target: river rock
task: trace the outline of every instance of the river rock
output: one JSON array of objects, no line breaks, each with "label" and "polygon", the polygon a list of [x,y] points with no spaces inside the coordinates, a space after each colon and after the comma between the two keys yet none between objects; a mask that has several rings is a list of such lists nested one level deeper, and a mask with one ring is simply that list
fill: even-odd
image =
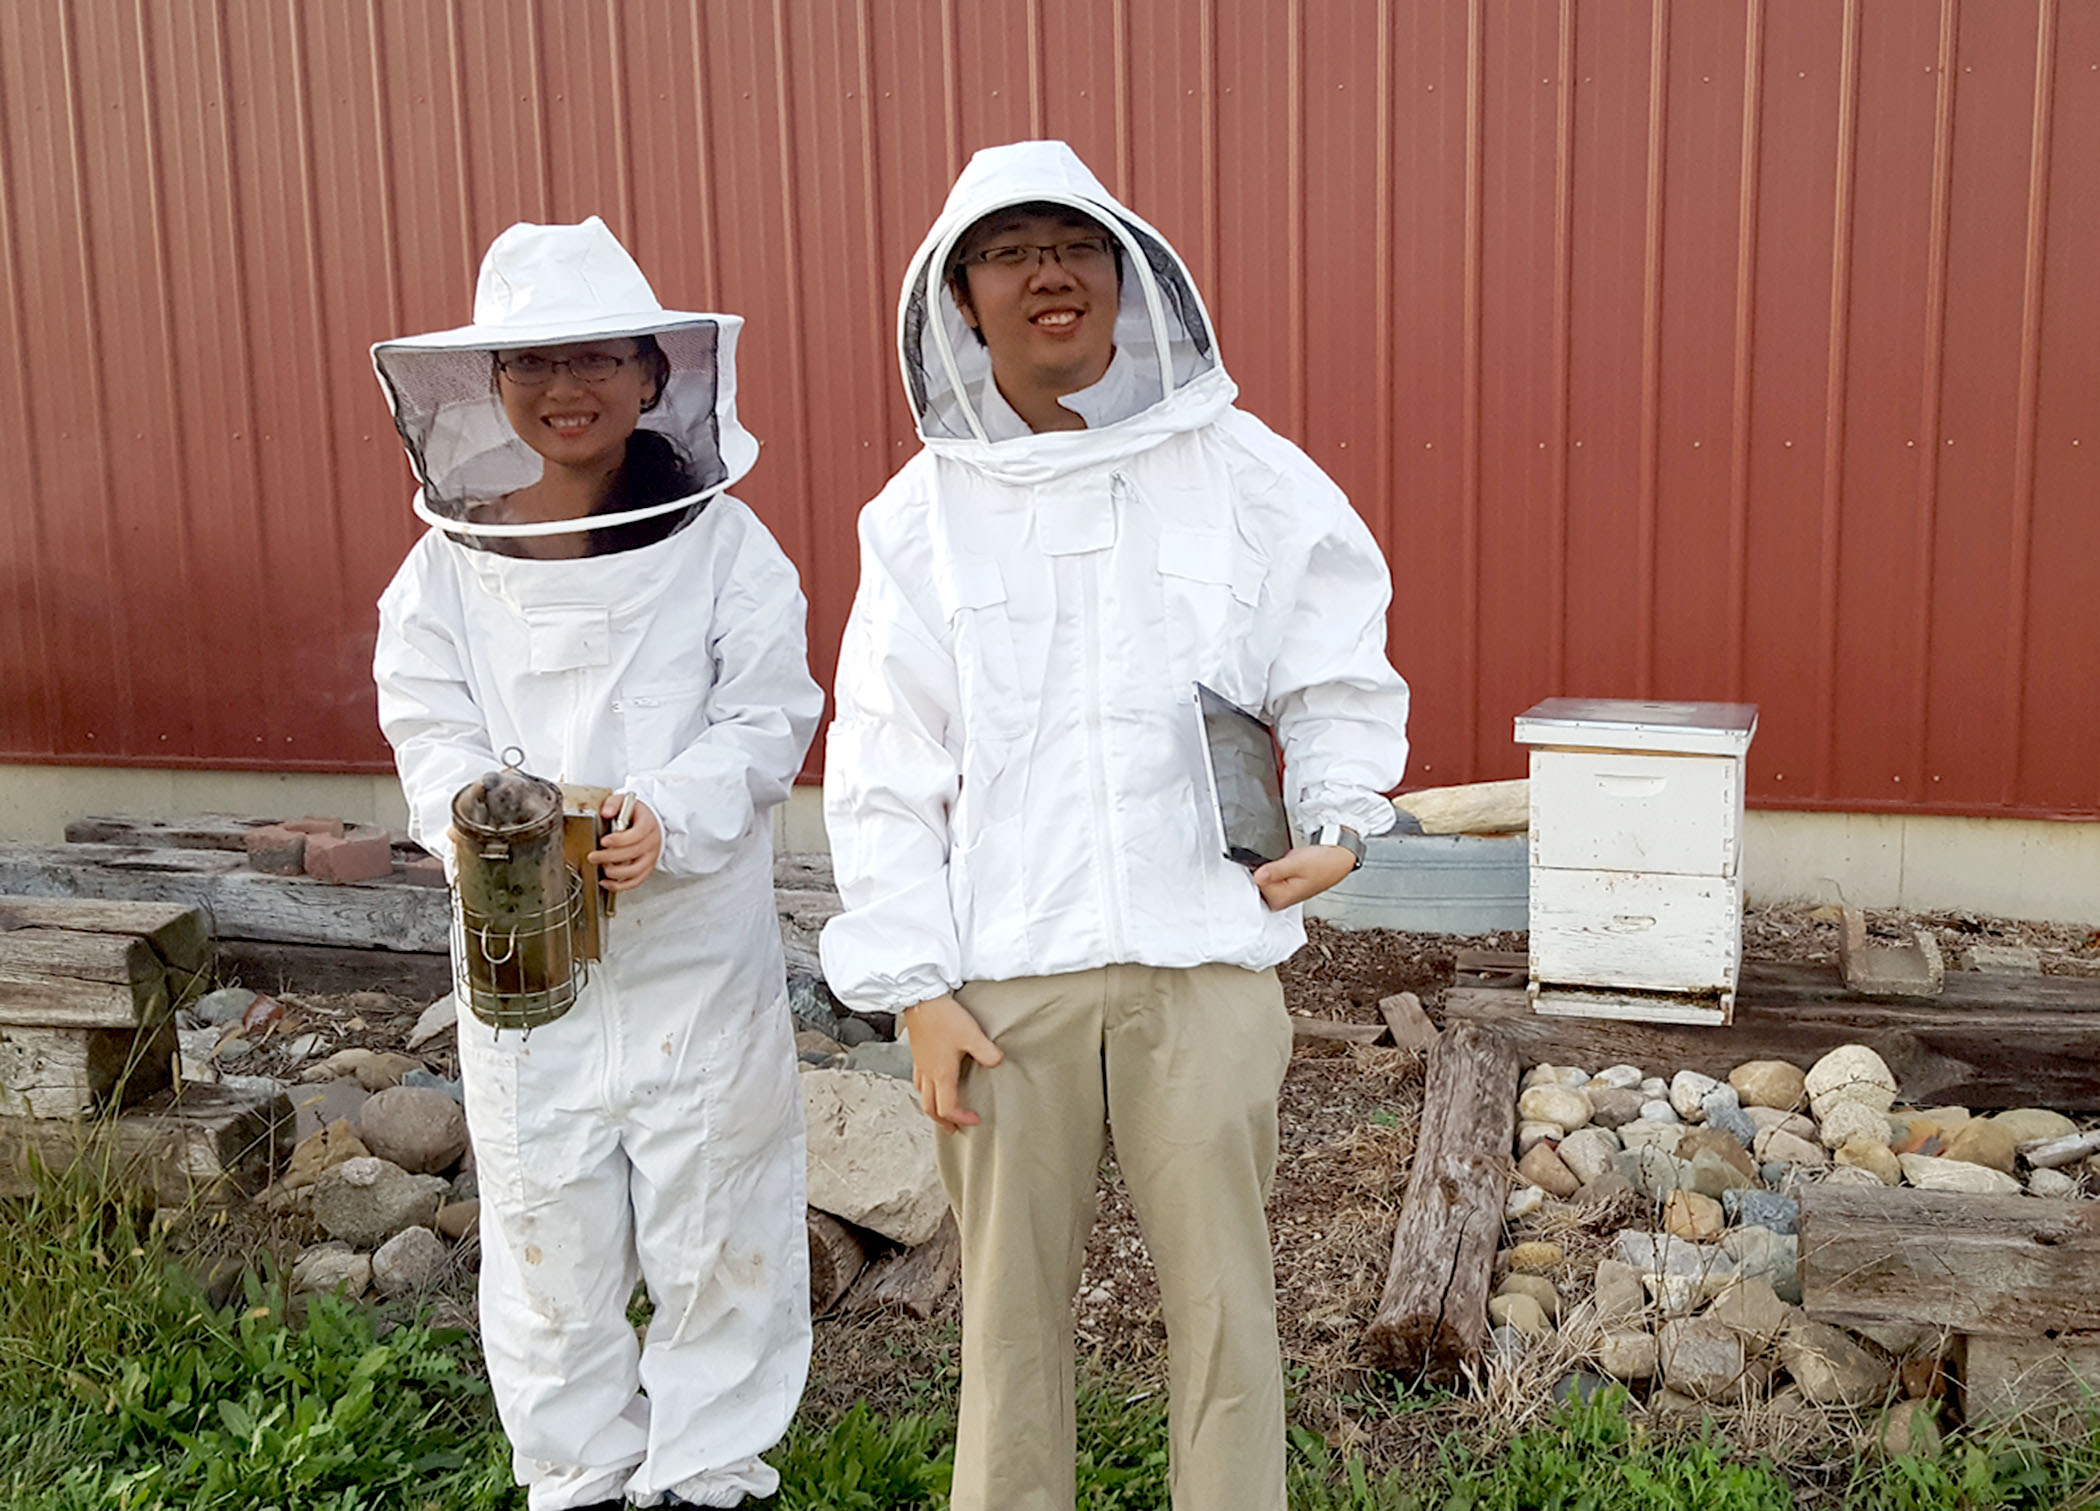
[{"label": "river rock", "polygon": [[1821,1122],[1829,1107],[1841,1101],[1861,1102],[1885,1114],[1893,1104],[1897,1081],[1879,1054],[1863,1044],[1848,1044],[1829,1051],[1809,1070],[1803,1083],[1814,1115]]},{"label": "river rock", "polygon": [[1516,1169],[1519,1176],[1553,1195],[1564,1199],[1574,1196],[1582,1183],[1548,1142],[1541,1141],[1530,1149],[1518,1162]]},{"label": "river rock", "polygon": [[1746,1363],[1742,1340],[1717,1321],[1702,1317],[1668,1320],[1657,1330],[1658,1358],[1662,1376],[1672,1389],[1702,1401],[1730,1400],[1738,1394]]},{"label": "river rock", "polygon": [[2009,1175],[2015,1168],[2016,1143],[2013,1126],[2001,1123],[1997,1117],[1971,1120],[1946,1140],[1941,1157],[1983,1166]]},{"label": "river rock", "polygon": [[1714,1078],[1692,1070],[1681,1070],[1671,1078],[1668,1099],[1677,1114],[1688,1122],[1702,1119],[1704,1098],[1721,1084]]},{"label": "river rock", "polygon": [[1557,1142],[1564,1138],[1567,1130],[1559,1124],[1528,1120],[1519,1122],[1516,1138],[1516,1147],[1520,1156],[1544,1141]]},{"label": "river rock", "polygon": [[1596,1364],[1606,1374],[1621,1381],[1634,1382],[1652,1380],[1658,1369],[1658,1339],[1644,1329],[1617,1329],[1605,1332],[1596,1348]]},{"label": "river rock", "polygon": [[1607,1087],[1593,1087],[1586,1090],[1591,1102],[1591,1124],[1604,1129],[1615,1129],[1640,1117],[1644,1103],[1648,1100],[1638,1089],[1619,1089]]},{"label": "river rock", "polygon": [[1819,1124],[1819,1140],[1825,1149],[1834,1150],[1855,1139],[1866,1138],[1885,1144],[1890,1143],[1891,1125],[1888,1115],[1861,1102],[1839,1101],[1829,1105]]},{"label": "river rock", "polygon": [[1534,1215],[1543,1209],[1548,1196],[1541,1188],[1523,1183],[1513,1184],[1505,1203],[1505,1217],[1513,1221]]},{"label": "river rock", "polygon": [[1799,1271],[1799,1241],[1796,1235],[1777,1233],[1764,1227],[1738,1227],[1723,1235],[1721,1249],[1740,1277],[1764,1279],[1782,1300],[1798,1305],[1802,1295]]},{"label": "river rock", "polygon": [[1535,1336],[1551,1331],[1551,1325],[1543,1308],[1535,1298],[1519,1293],[1504,1293],[1492,1297],[1488,1304],[1489,1317],[1496,1324],[1513,1328],[1526,1335]]},{"label": "river rock", "polygon": [[1702,1126],[1689,1130],[1675,1151],[1681,1159],[1694,1160],[1703,1152],[1724,1162],[1743,1178],[1743,1183],[1754,1184],[1758,1182],[1758,1164],[1746,1148],[1726,1129],[1715,1126]]},{"label": "river rock", "polygon": [[1847,1187],[1877,1189],[1886,1185],[1874,1170],[1856,1165],[1847,1164],[1833,1167],[1821,1179],[1821,1184],[1833,1187]]},{"label": "river rock", "polygon": [[1776,1127],[1767,1129],[1757,1135],[1753,1145],[1755,1158],[1760,1161],[1785,1163],[1799,1168],[1820,1169],[1829,1163],[1829,1153],[1816,1143]]},{"label": "river rock", "polygon": [[1928,1459],[1939,1457],[1942,1440],[1936,1417],[1938,1402],[1924,1399],[1907,1399],[1897,1403],[1886,1412],[1878,1428],[1877,1441],[1882,1451],[1892,1457],[1911,1456]]},{"label": "river rock", "polygon": [[1605,1258],[1597,1262],[1592,1298],[1595,1319],[1602,1323],[1636,1320],[1642,1316],[1647,1304],[1646,1292],[1638,1269],[1617,1259]]},{"label": "river rock", "polygon": [[1593,1085],[1618,1089],[1637,1090],[1645,1077],[1639,1067],[1622,1063],[1599,1070],[1593,1079]]},{"label": "river rock", "polygon": [[1496,1289],[1496,1295],[1525,1295],[1536,1301],[1548,1318],[1557,1318],[1561,1310],[1561,1296],[1551,1281],[1540,1275],[1520,1273],[1511,1273],[1505,1277]]},{"label": "river rock", "polygon": [[1743,1339],[1748,1350],[1761,1351],[1772,1345],[1801,1315],[1796,1308],[1781,1300],[1767,1281],[1758,1277],[1739,1278],[1728,1283],[1715,1298],[1707,1314]]},{"label": "river rock", "polygon": [[1672,1155],[1676,1153],[1688,1130],[1683,1123],[1664,1123],[1645,1118],[1626,1124],[1615,1130],[1623,1147],[1630,1151],[1646,1148],[1653,1148]]},{"label": "river rock", "polygon": [[348,1119],[339,1119],[300,1140],[291,1153],[285,1173],[277,1184],[281,1189],[290,1190],[311,1186],[322,1172],[351,1159],[366,1156],[372,1152],[358,1137]]},{"label": "river rock", "polygon": [[809,1204],[845,1221],[871,1229],[909,1248],[933,1238],[949,1210],[935,1161],[935,1126],[924,1115],[911,1085],[888,1076],[849,1070],[813,1069],[801,1076],[808,1141]]},{"label": "river rock", "polygon": [[1728,1084],[1735,1089],[1743,1108],[1763,1108],[1790,1112],[1800,1107],[1805,1099],[1805,1073],[1792,1063],[1779,1060],[1755,1060],[1738,1065],[1729,1075]]},{"label": "river rock", "polygon": [[259,993],[243,987],[233,986],[216,989],[199,999],[191,1010],[202,1024],[217,1027],[239,1022],[248,1009],[257,1000]]},{"label": "river rock", "polygon": [[2073,1177],[2058,1169],[2038,1169],[2031,1172],[2028,1179],[2028,1190],[2038,1197],[2067,1198],[2074,1196],[2078,1189],[2078,1182]]},{"label": "river rock", "polygon": [[1717,1201],[1727,1190],[1760,1187],[1762,1179],[1754,1174],[1747,1174],[1737,1165],[1710,1149],[1699,1149],[1689,1161],[1690,1189]]},{"label": "river rock", "polygon": [[1658,1201],[1664,1199],[1671,1191],[1692,1188],[1695,1177],[1691,1163],[1655,1147],[1640,1146],[1627,1151],[1630,1159],[1630,1175],[1636,1188],[1645,1196]]},{"label": "river rock", "polygon": [[1524,1092],[1519,1099],[1519,1115],[1523,1120],[1559,1124],[1564,1130],[1572,1131],[1589,1122],[1592,1109],[1588,1095],[1578,1088],[1558,1085],[1538,1085]]},{"label": "river rock", "polygon": [[418,1293],[433,1288],[445,1273],[450,1255],[449,1245],[428,1227],[412,1225],[383,1244],[372,1257],[372,1275],[375,1286],[388,1297]]},{"label": "river rock", "polygon": [[1887,1144],[1870,1136],[1861,1136],[1847,1141],[1834,1152],[1834,1161],[1837,1166],[1865,1170],[1873,1174],[1882,1185],[1894,1186],[1902,1183],[1902,1170],[1897,1156]]},{"label": "river rock", "polygon": [[440,1089],[399,1085],[378,1091],[358,1109],[353,1124],[358,1136],[372,1153],[412,1173],[439,1173],[457,1163],[469,1144],[468,1127],[463,1107]]},{"label": "river rock", "polygon": [[1756,1189],[1740,1189],[1724,1193],[1721,1199],[1725,1211],[1734,1222],[1740,1225],[1759,1226],[1781,1234],[1792,1234],[1797,1231],[1799,1207],[1795,1198],[1776,1191]]},{"label": "river rock", "polygon": [[1759,1133],[1771,1128],[1777,1128],[1807,1140],[1816,1140],[1817,1128],[1813,1120],[1802,1114],[1769,1107],[1751,1105],[1744,1108],[1745,1113]]},{"label": "river rock", "polygon": [[409,1227],[429,1224],[450,1188],[440,1177],[410,1173],[382,1158],[367,1156],[348,1160],[320,1173],[313,1186],[313,1217],[329,1235],[359,1247],[374,1247]]},{"label": "river rock", "polygon": [[1614,1251],[1620,1261],[1642,1273],[1659,1273],[1697,1276],[1734,1274],[1737,1266],[1722,1249],[1694,1244],[1674,1235],[1628,1229],[1614,1235]]},{"label": "river rock", "polygon": [[1661,1124],[1674,1125],[1682,1124],[1683,1120],[1667,1097],[1648,1099],[1642,1103],[1639,1114],[1641,1119]]},{"label": "river rock", "polygon": [[1544,1275],[1557,1268],[1565,1259],[1565,1252],[1560,1244],[1544,1240],[1528,1240],[1515,1244],[1500,1256],[1510,1271],[1518,1273]]},{"label": "river rock", "polygon": [[2018,1181],[2011,1175],[1984,1165],[1960,1160],[1915,1154],[1899,1155],[1902,1173],[1912,1186],[1928,1190],[1967,1192],[1973,1194],[2005,1195],[2018,1194],[2021,1189]]},{"label": "river rock", "polygon": [[1989,1120],[2010,1132],[2016,1145],[2070,1136],[2078,1131],[2076,1123],[2059,1112],[2038,1108],[2019,1108],[1996,1114]]},{"label": "river rock", "polygon": [[1608,1129],[1600,1127],[1586,1127],[1568,1135],[1555,1151],[1560,1161],[1578,1182],[1588,1184],[1613,1167],[1613,1157],[1622,1149],[1617,1136]]},{"label": "river rock", "polygon": [[457,1001],[453,994],[448,993],[429,1004],[421,1013],[406,1039],[407,1048],[414,1050],[456,1028],[458,1017]]},{"label": "river rock", "polygon": [[480,1212],[480,1203],[477,1197],[450,1202],[440,1207],[433,1222],[437,1232],[456,1242],[478,1233]]},{"label": "river rock", "polygon": [[294,1295],[339,1292],[353,1300],[364,1295],[372,1280],[372,1262],[369,1256],[355,1252],[348,1244],[336,1240],[303,1250],[294,1261],[289,1287]]},{"label": "river rock", "polygon": [[1669,1233],[1696,1243],[1708,1243],[1718,1240],[1725,1226],[1723,1209],[1718,1201],[1696,1191],[1676,1190],[1669,1193],[1665,1201],[1663,1219],[1665,1228]]},{"label": "river rock", "polygon": [[1864,1406],[1878,1401],[1887,1392],[1892,1380],[1892,1369],[1835,1326],[1802,1319],[1789,1326],[1777,1344],[1780,1360],[1809,1400],[1820,1405]]}]

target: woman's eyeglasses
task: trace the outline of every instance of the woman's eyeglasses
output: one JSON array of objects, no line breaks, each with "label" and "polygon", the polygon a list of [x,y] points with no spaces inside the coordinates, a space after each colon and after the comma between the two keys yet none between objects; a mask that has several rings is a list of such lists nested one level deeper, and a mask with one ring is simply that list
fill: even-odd
[{"label": "woman's eyeglasses", "polygon": [[544,386],[552,381],[556,369],[565,367],[573,378],[585,384],[598,384],[608,381],[632,358],[612,354],[592,353],[564,359],[550,359],[534,353],[497,357],[496,366],[503,376],[515,385],[528,388]]}]

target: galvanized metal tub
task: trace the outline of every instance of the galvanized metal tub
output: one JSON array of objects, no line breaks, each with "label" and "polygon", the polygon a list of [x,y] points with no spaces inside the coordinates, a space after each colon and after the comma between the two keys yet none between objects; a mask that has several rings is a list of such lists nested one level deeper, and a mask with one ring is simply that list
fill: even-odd
[{"label": "galvanized metal tub", "polygon": [[1528,928],[1529,840],[1527,835],[1423,835],[1395,833],[1368,839],[1363,867],[1305,905],[1305,913],[1345,928],[1386,928],[1416,932],[1468,935]]}]

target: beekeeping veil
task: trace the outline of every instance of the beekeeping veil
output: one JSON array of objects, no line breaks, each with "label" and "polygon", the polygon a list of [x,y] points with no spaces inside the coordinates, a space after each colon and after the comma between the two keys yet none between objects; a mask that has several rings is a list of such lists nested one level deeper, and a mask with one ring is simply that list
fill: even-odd
[{"label": "beekeeping veil", "polygon": [[1038,202],[1068,206],[1103,224],[1121,247],[1122,285],[1114,336],[1120,359],[1134,364],[1129,413],[1111,416],[1111,425],[1166,405],[1178,410],[1213,409],[1235,393],[1219,361],[1208,318],[1187,267],[1160,233],[1117,202],[1066,143],[1036,140],[979,150],[964,170],[911,264],[900,300],[899,347],[904,380],[923,440],[946,452],[956,442],[995,446],[984,428],[982,396],[990,382],[990,355],[969,326],[947,287],[951,259],[969,228],[988,214],[1008,206]]},{"label": "beekeeping veil", "polygon": [[[472,325],[379,343],[372,350],[374,364],[420,486],[413,506],[418,516],[437,528],[489,537],[516,537],[598,530],[681,510],[736,483],[756,461],[757,442],[736,420],[734,351],[740,316],[664,310],[633,258],[595,215],[576,225],[515,224],[495,239],[481,264]],[[531,347],[646,335],[655,337],[670,367],[660,401],[640,418],[639,427],[663,432],[687,454],[698,484],[695,493],[615,513],[539,523],[503,524],[472,522],[474,508],[539,481],[544,460],[513,431],[493,384],[494,353]]]}]

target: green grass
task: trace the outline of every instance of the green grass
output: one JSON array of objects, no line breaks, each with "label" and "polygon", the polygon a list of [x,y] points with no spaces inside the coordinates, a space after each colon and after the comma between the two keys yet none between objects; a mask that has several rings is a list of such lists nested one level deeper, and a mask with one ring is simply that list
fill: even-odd
[{"label": "green grass", "polygon": [[[0,1203],[8,1263],[0,1276],[0,1511],[516,1511],[523,1503],[470,1338],[317,1298],[295,1326],[262,1281],[231,1305],[214,1305],[164,1239],[103,1194],[51,1184],[38,1200]],[[1450,1434],[1419,1468],[1380,1474],[1300,1428],[1292,1432],[1288,1474],[1292,1511],[1778,1511],[1810,1505],[1830,1511],[2060,1511],[2100,1505],[2100,1434],[2044,1446],[2007,1437],[1951,1439],[1936,1459],[1868,1459],[1795,1476],[1733,1450],[1715,1431],[1675,1436],[1650,1431],[1616,1389],[1562,1408],[1544,1425],[1502,1441]],[[783,1475],[782,1505],[796,1511],[936,1511],[944,1505],[953,1445],[952,1378],[940,1378],[887,1417],[860,1405],[825,1418],[807,1410],[771,1458]],[[1089,1511],[1168,1511],[1164,1398],[1094,1375],[1084,1378],[1079,1406],[1079,1505]],[[1449,1403],[1400,1391],[1351,1403],[1366,1427]]]}]

